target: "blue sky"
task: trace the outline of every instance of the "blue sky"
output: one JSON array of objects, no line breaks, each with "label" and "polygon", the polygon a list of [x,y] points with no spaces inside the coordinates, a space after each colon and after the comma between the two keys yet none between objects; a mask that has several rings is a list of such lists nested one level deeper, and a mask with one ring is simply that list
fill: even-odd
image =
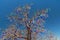
[{"label": "blue sky", "polygon": [[47,18],[46,23],[45,25],[47,29],[51,30],[53,32],[59,37],[60,37],[60,0],[0,0],[0,28],[4,29],[10,24],[7,19],[7,17],[17,6],[22,5],[33,3],[34,3],[33,7],[38,9],[41,8],[39,9],[43,8],[42,9],[46,8],[50,8],[49,12],[48,13],[49,17]]}]

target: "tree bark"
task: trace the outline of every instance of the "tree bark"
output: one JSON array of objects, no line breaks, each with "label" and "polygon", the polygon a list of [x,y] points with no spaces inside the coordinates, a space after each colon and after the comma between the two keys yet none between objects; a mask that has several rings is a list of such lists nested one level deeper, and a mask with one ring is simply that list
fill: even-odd
[{"label": "tree bark", "polygon": [[28,30],[27,36],[27,40],[31,40],[31,32],[30,27],[27,27],[27,32]]}]

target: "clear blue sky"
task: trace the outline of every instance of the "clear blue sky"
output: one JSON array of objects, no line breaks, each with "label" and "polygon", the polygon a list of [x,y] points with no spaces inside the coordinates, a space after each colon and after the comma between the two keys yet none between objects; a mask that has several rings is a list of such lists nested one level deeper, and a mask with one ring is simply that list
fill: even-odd
[{"label": "clear blue sky", "polygon": [[0,28],[5,29],[8,25],[9,24],[10,24],[6,17],[8,17],[6,16],[10,14],[10,12],[11,12],[19,5],[24,5],[28,3],[28,4],[33,3],[34,3],[33,7],[36,8],[44,8],[42,9],[46,8],[50,8],[51,10],[48,12],[49,16],[46,21],[46,25],[45,23],[46,28],[50,30],[56,34],[58,36],[60,36],[60,0],[0,0]]}]

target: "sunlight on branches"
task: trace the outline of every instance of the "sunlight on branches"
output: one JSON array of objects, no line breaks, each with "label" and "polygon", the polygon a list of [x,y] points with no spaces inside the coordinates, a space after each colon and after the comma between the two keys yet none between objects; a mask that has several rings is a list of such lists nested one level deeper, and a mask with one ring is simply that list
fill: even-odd
[{"label": "sunlight on branches", "polygon": [[[33,8],[29,5],[24,5],[26,6],[20,7],[20,6],[15,9],[8,17],[8,21],[9,19],[11,23],[12,21],[12,25],[11,25],[5,30],[4,31],[2,35],[2,36],[1,40],[55,40],[54,37],[54,35],[51,35],[54,33],[50,34],[45,28],[44,25],[45,21],[48,16],[48,9],[47,8],[45,9],[39,10],[35,12],[30,15],[29,15],[31,12],[31,8]],[[32,14],[33,14],[33,15],[32,16]]]}]

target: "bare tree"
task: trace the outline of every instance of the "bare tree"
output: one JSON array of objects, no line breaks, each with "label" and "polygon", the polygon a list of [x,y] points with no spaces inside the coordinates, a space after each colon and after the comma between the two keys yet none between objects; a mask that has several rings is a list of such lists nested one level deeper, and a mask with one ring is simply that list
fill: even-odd
[{"label": "bare tree", "polygon": [[[4,40],[6,38],[8,39],[8,38],[11,38],[12,40],[15,40],[15,38],[22,38],[26,40],[37,40],[37,35],[38,33],[45,32],[46,31],[44,27],[44,24],[47,17],[48,17],[47,11],[48,12],[48,9],[37,10],[36,12],[31,12],[31,6],[30,5],[25,5],[25,6],[21,7],[20,6],[16,8],[11,14],[11,15],[8,16],[8,18],[10,20],[10,22],[12,22],[13,25],[9,27],[7,30],[5,30],[5,36],[4,35],[2,40]],[[33,14],[35,14],[33,15]],[[31,15],[30,15],[31,14]],[[22,28],[22,29],[21,28]],[[21,30],[20,29],[21,29]],[[19,39],[20,40],[20,39]]]}]

